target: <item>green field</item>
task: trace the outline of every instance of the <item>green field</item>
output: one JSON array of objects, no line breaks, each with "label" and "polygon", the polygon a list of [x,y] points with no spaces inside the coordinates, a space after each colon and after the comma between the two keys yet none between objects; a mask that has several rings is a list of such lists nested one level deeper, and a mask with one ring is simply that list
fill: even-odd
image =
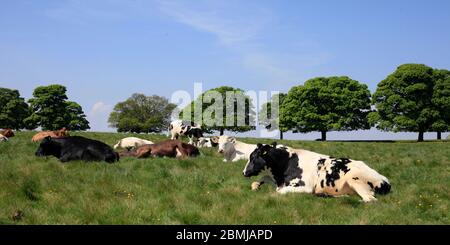
[{"label": "green field", "polygon": [[[63,164],[53,157],[39,158],[33,154],[39,145],[30,141],[34,132],[20,132],[8,142],[0,142],[0,224],[7,224],[450,224],[450,142],[399,142],[391,143],[279,141],[293,147],[303,148],[338,157],[346,157],[362,160],[389,179],[392,185],[392,192],[385,196],[378,196],[378,201],[366,204],[359,201],[359,197],[325,198],[316,197],[310,194],[298,194],[278,195],[273,186],[265,185],[258,191],[250,191],[250,184],[258,178],[248,179],[241,176],[245,162],[224,163],[220,154],[213,149],[201,149],[202,157],[183,160],[163,158],[157,159],[145,159],[123,158],[116,164],[74,162]],[[103,141],[111,145],[121,138],[133,134],[97,133],[71,133]],[[157,142],[167,137],[158,135],[141,136]],[[274,140],[240,139],[246,142],[270,143]],[[20,218],[12,219],[13,214],[19,211],[24,215]]]}]

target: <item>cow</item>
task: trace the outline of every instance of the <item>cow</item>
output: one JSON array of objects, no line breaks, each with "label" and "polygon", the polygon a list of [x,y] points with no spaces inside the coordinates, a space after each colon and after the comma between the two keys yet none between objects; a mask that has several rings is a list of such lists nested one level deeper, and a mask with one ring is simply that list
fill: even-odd
[{"label": "cow", "polygon": [[15,136],[14,132],[10,129],[3,129],[5,130],[0,130],[0,135],[1,135],[7,138],[10,138]]},{"label": "cow", "polygon": [[153,144],[153,142],[148,140],[141,139],[136,137],[127,137],[118,141],[117,144],[115,144],[113,148],[116,149],[121,148],[129,150],[134,149],[140,146],[149,144]]},{"label": "cow", "polygon": [[75,160],[92,161],[104,161],[109,163],[113,163],[119,160],[119,154],[113,150],[110,146],[102,142],[78,136],[55,138],[50,137],[52,136],[46,136],[41,142],[35,154],[37,157],[52,155],[56,157],[62,162],[66,162]]},{"label": "cow", "polygon": [[207,148],[217,147],[218,145],[218,143],[219,137],[215,136],[210,138],[204,137],[199,138],[198,143],[198,147],[200,148],[209,147]]},{"label": "cow", "polygon": [[251,153],[256,149],[257,145],[244,143],[236,140],[235,137],[228,136],[224,135],[223,135],[219,137],[218,142],[218,152],[223,154],[224,158],[223,162],[232,161],[230,162],[235,162],[241,160],[248,160],[250,156]]},{"label": "cow", "polygon": [[200,126],[192,122],[180,120],[175,120],[170,123],[168,130],[171,136],[171,140],[175,140],[179,138],[178,137],[183,135],[188,137],[189,139],[189,144],[191,144],[195,146],[198,146],[198,139],[202,137],[203,137],[203,132]]},{"label": "cow", "polygon": [[48,136],[52,137],[53,138],[57,138],[70,136],[69,132],[68,131],[64,126],[62,129],[54,131],[46,131],[40,132],[36,134],[32,137],[32,142],[36,142],[40,141]]},{"label": "cow", "polygon": [[386,194],[390,192],[391,186],[387,178],[369,167],[364,162],[343,158],[336,158],[301,149],[294,149],[273,143],[273,145],[267,145],[257,144],[257,148],[252,152],[250,158],[243,171],[243,176],[248,177],[255,176],[265,169],[269,171],[272,176],[264,176],[260,183],[256,182],[252,183],[252,189],[257,189],[259,185],[265,182],[271,182],[277,184],[276,192],[283,194],[292,192],[301,193],[311,193],[320,196],[329,196],[334,197],[351,195],[356,194],[360,196],[364,202],[376,201],[375,194]]},{"label": "cow", "polygon": [[192,145],[184,143],[178,140],[167,140],[165,141],[141,146],[131,151],[127,152],[121,152],[120,155],[123,156],[133,156],[139,158],[146,158],[151,156],[158,157],[180,157],[185,158],[183,157],[197,156],[200,154],[198,148]]}]

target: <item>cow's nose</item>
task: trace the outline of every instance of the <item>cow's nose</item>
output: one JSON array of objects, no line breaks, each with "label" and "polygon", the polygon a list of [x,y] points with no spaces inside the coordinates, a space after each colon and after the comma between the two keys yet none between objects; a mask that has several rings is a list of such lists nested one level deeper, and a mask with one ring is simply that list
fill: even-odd
[{"label": "cow's nose", "polygon": [[223,153],[223,150],[222,149],[217,152],[222,153]]}]

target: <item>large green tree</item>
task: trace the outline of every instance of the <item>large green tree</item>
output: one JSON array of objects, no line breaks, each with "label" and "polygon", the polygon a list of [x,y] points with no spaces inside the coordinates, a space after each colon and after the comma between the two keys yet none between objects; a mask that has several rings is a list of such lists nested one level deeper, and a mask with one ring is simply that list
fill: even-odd
[{"label": "large green tree", "polygon": [[439,117],[432,125],[432,130],[437,131],[437,139],[440,140],[441,138],[441,132],[445,132],[449,130],[450,120],[450,71],[442,69],[437,69],[433,71],[434,86],[433,89],[432,103],[433,105],[439,113]]},{"label": "large green tree", "polygon": [[[255,115],[254,106],[251,98],[245,94],[243,90],[227,86],[223,86],[206,91],[180,112],[180,116],[185,120],[192,121],[202,126],[202,129],[208,132],[219,131],[222,136],[225,130],[236,132],[243,132],[255,129]],[[200,115],[195,116],[196,112]]]},{"label": "large green tree", "polygon": [[19,130],[17,129],[29,128],[27,129],[33,128],[32,125],[26,124],[24,120],[28,117],[31,113],[30,109],[24,98],[20,97],[19,91],[6,88],[0,88],[0,128],[9,128]]},{"label": "large green tree", "polygon": [[[370,122],[376,124],[377,129],[385,130],[413,132],[418,132],[418,141],[423,141],[424,132],[430,131],[434,127],[439,130],[443,130],[442,125],[438,125],[442,118],[438,107],[432,103],[435,81],[435,74],[432,68],[422,64],[405,64],[400,66],[391,74],[379,83],[377,89],[372,98],[377,110],[371,113],[369,117]],[[440,100],[436,94],[436,102]]]},{"label": "large green tree", "polygon": [[[280,124],[279,116],[280,112],[280,107],[282,104],[286,95],[285,93],[279,93],[274,95],[273,95],[270,101],[265,103],[261,106],[261,109],[258,114],[258,118],[259,124],[264,126],[269,130],[278,129],[280,133],[280,139],[283,139],[283,133],[287,131],[289,129],[286,129],[285,125]],[[277,114],[272,115],[272,112],[277,113]]]},{"label": "large green tree", "polygon": [[37,126],[41,126],[43,130],[56,130],[65,127],[70,130],[85,130],[90,128],[89,123],[86,119],[86,117],[80,105],[75,102],[67,101],[68,98],[66,94],[66,87],[58,84],[52,84],[54,85],[40,86],[35,89],[33,93],[33,97],[29,101],[32,113],[25,121],[28,124]]},{"label": "large green tree", "polygon": [[167,129],[167,127],[170,121],[171,112],[175,109],[176,105],[169,103],[168,99],[156,95],[150,96],[146,96],[143,94],[135,93],[125,101],[116,104],[113,111],[110,115],[108,121],[112,127],[116,128],[120,132],[132,132],[141,133],[160,132]]},{"label": "large green tree", "polygon": [[357,81],[345,76],[335,77],[320,77],[308,80],[302,85],[294,87],[290,90],[283,102],[280,112],[280,124],[286,129],[291,129],[295,132],[306,132],[317,131],[321,132],[321,140],[326,141],[326,133],[329,131],[345,131],[361,129],[369,129],[370,126],[367,120],[367,115],[370,111],[370,92],[365,84],[362,84]]}]

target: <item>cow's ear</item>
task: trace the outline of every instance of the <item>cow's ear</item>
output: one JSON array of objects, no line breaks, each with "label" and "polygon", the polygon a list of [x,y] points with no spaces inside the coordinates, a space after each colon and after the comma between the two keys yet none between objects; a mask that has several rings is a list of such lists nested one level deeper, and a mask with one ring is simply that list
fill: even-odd
[{"label": "cow's ear", "polygon": [[275,149],[277,145],[277,142],[273,142],[272,145]]},{"label": "cow's ear", "polygon": [[263,145],[260,143],[258,143],[257,146],[258,149],[262,148]]}]

